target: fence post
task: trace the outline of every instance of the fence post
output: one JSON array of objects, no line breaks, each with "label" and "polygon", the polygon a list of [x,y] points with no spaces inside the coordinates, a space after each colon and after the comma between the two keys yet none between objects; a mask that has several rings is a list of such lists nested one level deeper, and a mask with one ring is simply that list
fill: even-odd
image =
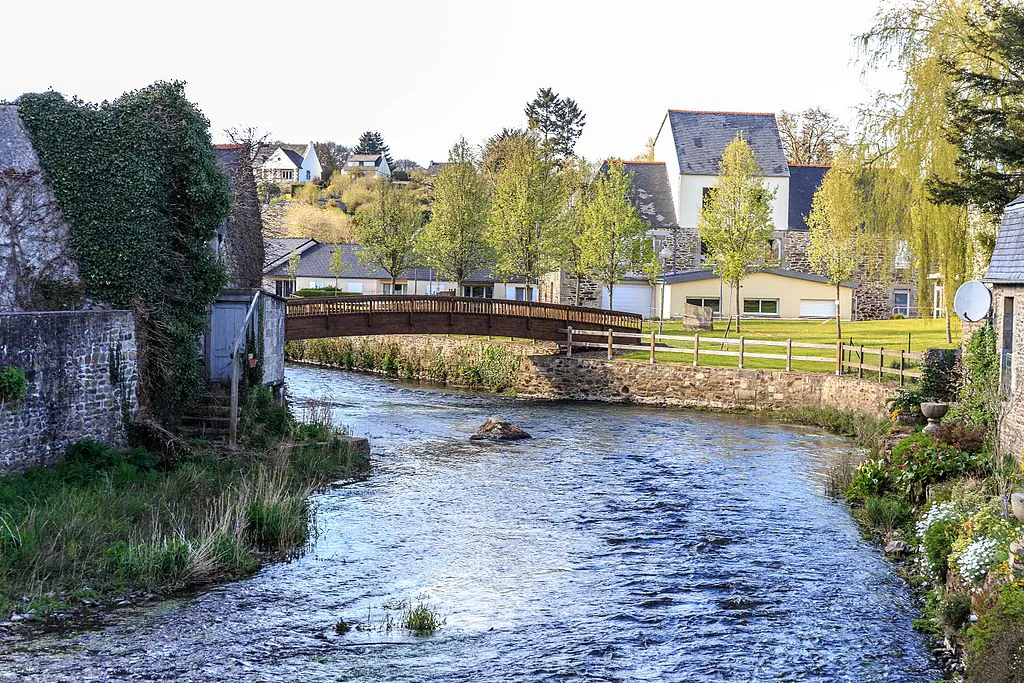
[{"label": "fence post", "polygon": [[791,372],[792,368],[792,338],[787,339],[786,364],[786,370]]},{"label": "fence post", "polygon": [[239,380],[238,355],[237,351],[231,354],[231,372],[230,395],[229,445],[233,448],[237,442],[237,435],[239,392]]},{"label": "fence post", "polygon": [[693,359],[692,363],[695,368],[699,365],[699,346],[700,340],[699,333],[695,333],[694,340]]},{"label": "fence post", "polygon": [[739,344],[738,367],[740,369],[742,369],[744,365],[745,341],[744,335],[739,337]]},{"label": "fence post", "polygon": [[878,382],[882,381],[883,374],[884,356],[884,347],[880,347],[879,350]]},{"label": "fence post", "polygon": [[652,325],[650,344],[650,354],[649,365],[655,365],[656,361],[655,356],[656,333]]},{"label": "fence post", "polygon": [[608,328],[607,356],[607,360],[613,360],[613,345],[614,341],[612,328]]},{"label": "fence post", "polygon": [[863,379],[864,351],[864,347],[862,343],[859,348],[859,352],[858,356],[859,360],[858,378]]},{"label": "fence post", "polygon": [[571,326],[568,326],[567,331],[567,352],[566,357],[571,359],[572,355],[572,336],[573,330]]},{"label": "fence post", "polygon": [[840,340],[836,342],[836,367],[835,372],[837,376],[841,376],[843,368],[842,369],[843,353],[843,342]]},{"label": "fence post", "polygon": [[900,364],[899,369],[899,381],[900,387],[904,387],[904,375],[905,363],[904,352],[901,348],[900,352],[899,363]]}]

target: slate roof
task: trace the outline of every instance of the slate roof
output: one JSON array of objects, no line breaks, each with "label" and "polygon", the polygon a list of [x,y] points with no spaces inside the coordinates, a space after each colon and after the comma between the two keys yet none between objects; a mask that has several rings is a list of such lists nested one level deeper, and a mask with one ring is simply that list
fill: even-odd
[{"label": "slate roof", "polygon": [[809,230],[805,217],[810,213],[814,194],[820,186],[829,167],[816,165],[790,165],[789,202],[789,213],[788,228],[795,230]]},{"label": "slate roof", "polygon": [[[664,279],[668,284],[683,282],[698,281],[718,278],[715,272],[705,269],[666,275]],[[827,278],[816,274],[780,269],[770,269],[759,272],[814,282],[828,284]],[[855,288],[859,287],[859,282],[853,281],[842,281],[841,286]]]},{"label": "slate roof", "polygon": [[772,177],[785,177],[789,175],[789,169],[774,113],[711,112],[678,110],[669,110],[668,118],[675,145],[681,173],[687,175],[717,175],[722,154],[737,133],[741,133],[753,149],[763,174]]},{"label": "slate roof", "polygon": [[351,154],[347,157],[347,161],[369,161],[378,162],[382,158],[382,154]]},{"label": "slate roof", "polygon": [[218,163],[225,172],[233,179],[241,163],[241,153],[242,145],[215,145],[215,152]]},{"label": "slate roof", "polygon": [[254,164],[258,166],[261,165],[280,148],[286,151],[286,153],[290,151],[296,153],[299,157],[300,161],[304,156],[309,144],[278,143],[280,144],[265,144],[261,146],[255,156]]},{"label": "slate roof", "polygon": [[316,240],[309,238],[264,238],[264,244],[265,262],[268,266],[264,269],[265,274],[269,268],[275,267],[288,259],[294,250],[301,254],[309,248],[317,244]]},{"label": "slate roof", "polygon": [[448,165],[449,162],[436,162],[431,160],[425,172],[427,176],[438,176],[443,168]]},{"label": "slate roof", "polygon": [[1009,203],[1004,211],[1003,218],[985,280],[997,283],[1001,282],[1014,283],[1024,282],[1024,195]]},{"label": "slate roof", "polygon": [[[335,248],[335,244],[316,243],[302,251],[296,274],[299,277],[322,278],[329,281],[335,277],[330,269],[329,260]],[[353,243],[342,243],[338,245],[342,250],[342,260],[348,267],[341,275],[341,279],[371,279],[388,280],[391,276],[382,269],[365,266],[358,260],[360,245]],[[404,271],[398,278],[412,280],[443,280],[433,268],[415,267]],[[475,270],[463,283],[488,283],[505,282],[496,278],[490,268]],[[289,277],[287,260],[269,266],[265,271],[265,275],[272,277]],[[509,278],[508,283],[522,283],[523,277]],[[290,255],[290,249],[284,256]]]},{"label": "slate roof", "polygon": [[[625,171],[632,174],[633,194],[633,203],[641,215],[652,228],[676,227],[677,225],[673,199],[665,162],[623,161]],[[601,172],[607,172],[608,161],[601,166]]]}]

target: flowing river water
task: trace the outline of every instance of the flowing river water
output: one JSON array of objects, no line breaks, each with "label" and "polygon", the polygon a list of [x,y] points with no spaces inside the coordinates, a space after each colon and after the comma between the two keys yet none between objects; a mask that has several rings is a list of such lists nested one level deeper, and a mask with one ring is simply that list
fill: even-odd
[{"label": "flowing river water", "polygon": [[[299,407],[308,399],[330,397],[337,420],[372,441],[372,467],[366,479],[343,483],[315,497],[320,536],[300,559],[267,567],[251,578],[180,599],[126,610],[102,629],[70,634],[49,634],[0,645],[0,680],[319,681],[932,681],[941,676],[922,636],[910,628],[916,613],[909,591],[877,549],[861,538],[846,508],[823,493],[827,466],[850,446],[834,436],[742,417],[616,405],[532,402],[386,381],[375,377],[306,367],[288,367],[289,391]],[[426,600],[447,621],[433,636],[419,637],[386,624],[416,600]],[[466,438],[492,414],[513,421],[534,435],[529,441],[480,444]],[[338,618],[359,626],[340,636],[333,631]]]}]

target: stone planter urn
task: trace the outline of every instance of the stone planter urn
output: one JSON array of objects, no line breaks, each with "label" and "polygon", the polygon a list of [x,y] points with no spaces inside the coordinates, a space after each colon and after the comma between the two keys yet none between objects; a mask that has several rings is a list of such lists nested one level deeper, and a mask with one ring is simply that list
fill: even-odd
[{"label": "stone planter urn", "polygon": [[938,429],[940,420],[945,416],[949,408],[948,404],[939,402],[923,402],[920,407],[922,413],[928,420],[928,424],[923,428],[923,432],[931,434]]},{"label": "stone planter urn", "polygon": [[1024,522],[1024,493],[1015,492],[1010,495],[1011,509],[1014,516],[1020,521]]}]

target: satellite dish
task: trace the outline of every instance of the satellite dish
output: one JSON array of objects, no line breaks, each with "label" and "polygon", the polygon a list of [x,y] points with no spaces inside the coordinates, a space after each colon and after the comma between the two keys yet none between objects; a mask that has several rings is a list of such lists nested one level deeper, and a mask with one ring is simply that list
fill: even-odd
[{"label": "satellite dish", "polygon": [[972,280],[965,283],[958,288],[955,294],[953,305],[954,310],[964,322],[977,322],[983,320],[991,311],[992,297],[991,292],[985,284],[977,280]]}]

